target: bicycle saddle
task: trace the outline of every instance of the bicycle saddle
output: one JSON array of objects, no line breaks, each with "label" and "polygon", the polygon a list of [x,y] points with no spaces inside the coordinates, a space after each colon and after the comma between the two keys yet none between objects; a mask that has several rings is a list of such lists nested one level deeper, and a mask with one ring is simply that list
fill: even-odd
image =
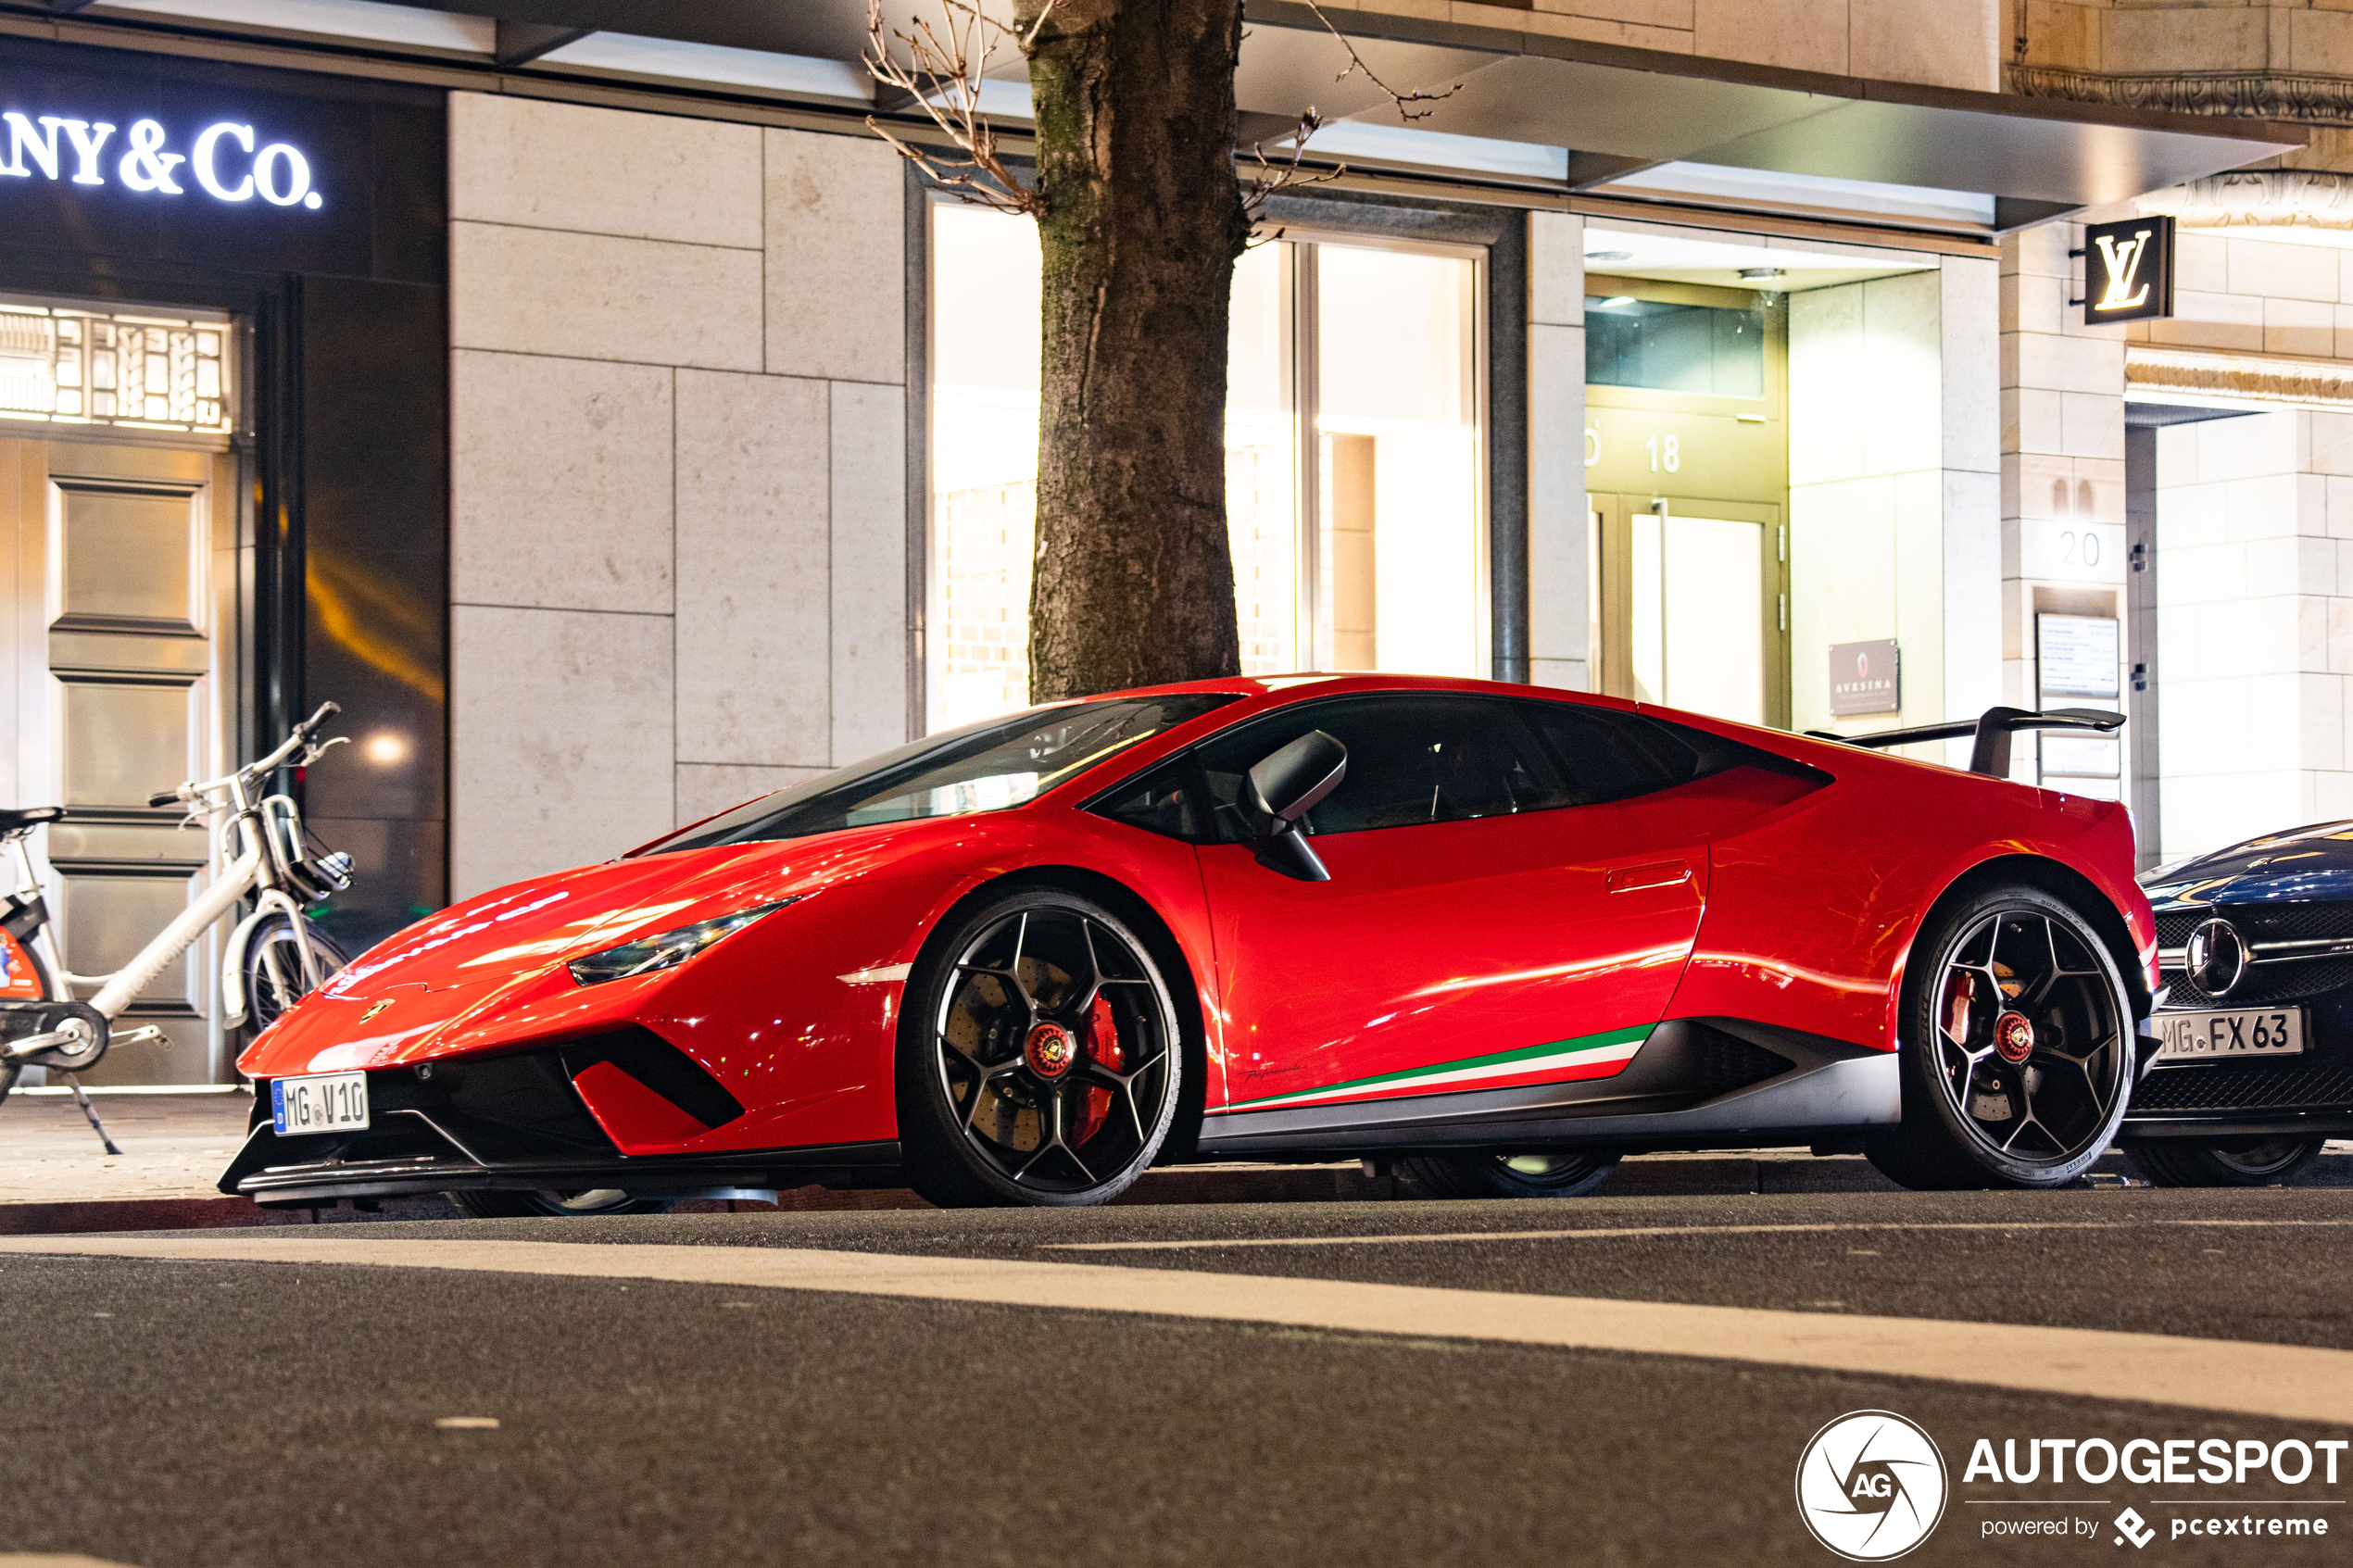
[{"label": "bicycle saddle", "polygon": [[0,839],[26,833],[39,824],[64,819],[69,815],[66,808],[54,806],[21,809],[0,809]]}]

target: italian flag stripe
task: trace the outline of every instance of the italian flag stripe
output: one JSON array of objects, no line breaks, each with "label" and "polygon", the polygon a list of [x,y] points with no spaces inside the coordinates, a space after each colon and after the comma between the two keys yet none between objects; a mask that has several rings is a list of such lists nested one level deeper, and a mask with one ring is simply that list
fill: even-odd
[{"label": "italian flag stripe", "polygon": [[1233,1111],[1427,1093],[1441,1088],[1464,1088],[1512,1079],[1568,1081],[1611,1075],[1632,1058],[1655,1026],[1642,1025],[1372,1076],[1313,1089],[1232,1103],[1220,1110]]}]

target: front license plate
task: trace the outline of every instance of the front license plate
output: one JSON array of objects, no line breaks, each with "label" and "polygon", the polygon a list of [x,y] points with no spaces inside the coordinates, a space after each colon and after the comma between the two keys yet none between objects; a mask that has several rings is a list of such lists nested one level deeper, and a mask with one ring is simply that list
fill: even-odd
[{"label": "front license plate", "polygon": [[271,1080],[271,1090],[273,1128],[278,1136],[299,1135],[367,1128],[370,1124],[367,1074],[361,1071]]},{"label": "front license plate", "polygon": [[2158,1013],[2155,1019],[2159,1044],[2156,1060],[2160,1065],[2299,1055],[2305,1051],[2306,1017],[2302,1009],[2277,1010],[2228,1010]]}]

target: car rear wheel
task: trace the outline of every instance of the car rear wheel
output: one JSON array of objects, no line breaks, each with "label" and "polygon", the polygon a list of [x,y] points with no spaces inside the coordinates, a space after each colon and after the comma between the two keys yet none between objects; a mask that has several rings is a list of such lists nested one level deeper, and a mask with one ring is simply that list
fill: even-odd
[{"label": "car rear wheel", "polygon": [[2087,922],[2062,900],[2039,889],[2020,886],[1991,890],[1938,917],[1915,948],[1906,979],[1901,1015],[1902,1123],[1875,1133],[1867,1148],[1875,1166],[1905,1186],[1921,1189],[2058,1186],[2080,1177],[2108,1146],[2125,1109],[2135,1053],[2129,999],[2114,960]]},{"label": "car rear wheel", "polygon": [[1589,1195],[1605,1183],[1617,1165],[1617,1157],[1550,1152],[1414,1156],[1402,1161],[1403,1169],[1425,1189],[1441,1198],[1564,1198]]},{"label": "car rear wheel", "polygon": [[674,1200],[635,1197],[619,1189],[546,1191],[484,1189],[446,1194],[463,1211],[475,1219],[664,1213],[673,1209]]},{"label": "car rear wheel", "polygon": [[1170,990],[1146,943],[1111,910],[1076,893],[1041,887],[1013,894],[974,910],[936,935],[910,980],[897,1054],[901,1155],[910,1186],[940,1207],[1092,1205],[1106,1202],[1139,1176],[1162,1148],[1176,1109],[1183,1060],[1182,1035]]},{"label": "car rear wheel", "polygon": [[2320,1156],[2324,1139],[2283,1137],[2246,1137],[2200,1142],[2175,1139],[2153,1140],[2129,1145],[2127,1150],[2135,1165],[2157,1185],[2170,1186],[2263,1186],[2284,1181]]}]

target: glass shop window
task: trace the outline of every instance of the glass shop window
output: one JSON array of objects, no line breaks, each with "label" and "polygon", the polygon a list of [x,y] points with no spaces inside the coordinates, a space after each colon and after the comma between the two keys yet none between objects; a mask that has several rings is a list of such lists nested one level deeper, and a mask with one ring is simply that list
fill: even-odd
[{"label": "glass shop window", "polygon": [[[1471,252],[1378,248],[1298,236],[1255,246],[1237,263],[1232,288],[1226,445],[1227,503],[1243,672],[1256,674],[1322,669],[1483,674],[1486,562],[1478,399],[1478,257]],[[932,207],[932,502],[926,652],[927,728],[948,727],[1024,706],[1038,416],[1038,246],[1032,220],[942,202]]]},{"label": "glass shop window", "polygon": [[1586,298],[1587,376],[1588,383],[1725,396],[1761,397],[1765,389],[1765,320],[1764,311],[1653,301],[1619,295]]}]

